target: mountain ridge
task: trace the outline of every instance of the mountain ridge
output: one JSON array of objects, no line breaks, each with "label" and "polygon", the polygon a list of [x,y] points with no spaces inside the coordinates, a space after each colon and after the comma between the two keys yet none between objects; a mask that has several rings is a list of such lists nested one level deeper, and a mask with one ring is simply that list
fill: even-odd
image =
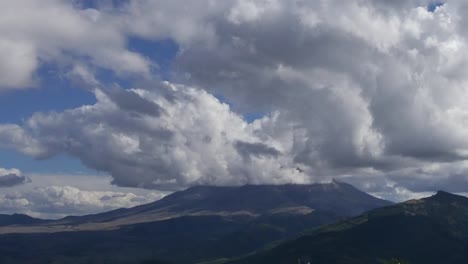
[{"label": "mountain ridge", "polygon": [[364,213],[358,216],[325,226],[309,232],[297,239],[286,242],[270,250],[260,251],[256,254],[230,262],[228,264],[296,263],[299,259],[316,264],[335,263],[365,263],[384,263],[389,260],[395,258],[412,263],[444,263],[451,264],[468,263],[468,198],[463,196],[451,194],[440,190],[435,195],[417,200],[412,200],[382,208],[378,208]]}]

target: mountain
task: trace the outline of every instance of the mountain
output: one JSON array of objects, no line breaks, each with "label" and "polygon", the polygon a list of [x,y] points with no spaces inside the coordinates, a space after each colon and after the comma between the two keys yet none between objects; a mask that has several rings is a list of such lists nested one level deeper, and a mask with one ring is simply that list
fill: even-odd
[{"label": "mountain", "polygon": [[393,203],[376,198],[358,190],[349,184],[334,181],[327,184],[295,185],[250,185],[235,187],[198,186],[174,193],[156,202],[126,209],[125,208],[94,215],[67,217],[60,220],[0,227],[0,263],[49,263],[54,261],[58,263],[139,263],[145,260],[151,263],[157,259],[174,263],[194,263],[211,260],[232,258],[252,251],[271,243],[296,237],[300,232],[352,216],[374,208],[391,205]]},{"label": "mountain", "polygon": [[256,218],[267,215],[307,215],[314,212],[317,214],[325,212],[340,218],[356,215],[365,211],[379,207],[390,205],[390,202],[376,198],[357,189],[350,184],[334,181],[328,184],[292,185],[249,185],[234,187],[200,186],[193,187],[169,195],[162,199],[155,202],[131,208],[124,208],[98,214],[82,216],[71,216],[55,221],[50,221],[40,225],[28,225],[5,229],[0,227],[0,233],[19,233],[110,230],[132,224],[153,222],[177,218],[184,216],[211,216]]},{"label": "mountain", "polygon": [[297,239],[282,244],[272,249],[259,252],[253,255],[230,262],[230,264],[265,263],[312,263],[316,264],[327,263],[345,264],[362,263],[385,263],[392,259],[400,259],[402,263],[421,264],[441,263],[448,264],[468,263],[468,198],[440,191],[434,196],[417,200],[413,200],[387,207],[372,210],[357,217],[334,224],[323,227]]},{"label": "mountain", "polygon": [[40,219],[34,218],[27,215],[21,214],[16,214],[10,215],[0,214],[0,226],[22,225],[37,224],[44,223],[47,221]]}]

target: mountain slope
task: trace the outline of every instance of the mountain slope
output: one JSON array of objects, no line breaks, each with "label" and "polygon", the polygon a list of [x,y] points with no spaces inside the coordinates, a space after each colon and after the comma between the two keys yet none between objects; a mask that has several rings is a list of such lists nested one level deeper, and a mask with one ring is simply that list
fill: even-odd
[{"label": "mountain slope", "polygon": [[365,210],[392,204],[364,193],[345,183],[332,182],[328,184],[269,186],[215,187],[199,186],[175,193],[153,203],[127,209],[120,209],[100,214],[76,217],[67,217],[63,219],[39,224],[0,227],[0,259],[0,263],[50,263],[55,260],[61,263],[139,263],[144,260],[158,259],[175,263],[194,263],[216,259],[231,258],[251,252],[273,242],[296,237],[301,231],[328,224]]},{"label": "mountain slope", "polygon": [[200,186],[191,188],[183,192],[180,192],[161,200],[152,206],[159,207],[170,207],[171,210],[180,211],[188,210],[195,211],[225,211],[232,212],[247,211],[254,214],[274,213],[276,211],[287,208],[298,208],[302,207],[319,210],[325,210],[348,214],[355,214],[369,209],[369,208],[387,205],[391,203],[376,198],[358,190],[349,184],[333,181],[332,183],[326,184],[298,185],[247,185],[239,187],[222,187]]},{"label": "mountain slope", "polygon": [[412,263],[422,263],[426,264],[435,263],[468,263],[468,198],[439,191],[435,196],[418,200],[413,200],[392,206],[376,209],[346,221],[324,227],[296,240],[285,243],[271,250],[265,251],[246,258],[231,262],[232,264],[251,263],[298,263],[299,259],[305,263],[310,262],[315,264],[326,263],[382,263],[386,260],[397,258]]}]

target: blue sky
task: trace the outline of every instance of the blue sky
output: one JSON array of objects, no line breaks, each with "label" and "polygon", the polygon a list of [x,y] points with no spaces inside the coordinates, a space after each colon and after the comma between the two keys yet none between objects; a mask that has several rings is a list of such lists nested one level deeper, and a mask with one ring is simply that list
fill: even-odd
[{"label": "blue sky", "polygon": [[428,10],[431,12],[433,12],[437,9],[436,8],[444,5],[444,3],[440,2],[432,2],[434,3],[430,3],[428,6]]}]

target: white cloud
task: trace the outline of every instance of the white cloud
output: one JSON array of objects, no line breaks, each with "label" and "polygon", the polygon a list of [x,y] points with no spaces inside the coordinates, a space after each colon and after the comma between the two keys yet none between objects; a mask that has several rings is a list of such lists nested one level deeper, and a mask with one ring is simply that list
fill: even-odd
[{"label": "white cloud", "polygon": [[21,171],[18,169],[14,168],[8,169],[4,168],[0,168],[0,176],[5,176],[11,174],[17,175],[21,175]]},{"label": "white cloud", "polygon": [[37,113],[22,126],[12,125],[0,125],[0,131],[14,128],[18,133],[0,133],[0,144],[10,146],[17,142],[17,134],[22,134],[22,141],[39,143],[40,152],[34,153],[18,144],[18,151],[40,157],[46,157],[62,153],[76,156],[86,165],[97,170],[109,172],[113,176],[115,184],[122,186],[177,189],[198,183],[224,185],[229,184],[306,182],[311,180],[296,170],[290,156],[281,154],[289,151],[283,144],[262,131],[262,126],[275,121],[267,117],[252,124],[248,124],[238,115],[232,112],[229,106],[202,90],[180,85],[167,83],[157,84],[151,90],[139,89],[128,90],[114,89],[96,90],[97,104],[69,110],[62,113]]},{"label": "white cloud", "polygon": [[0,143],[0,147],[10,149],[15,149],[25,154],[33,156],[40,156],[44,151],[41,146],[40,142],[39,142],[30,136],[26,134],[24,130],[20,127],[16,125],[0,125],[0,138],[8,138],[8,140]]},{"label": "white cloud", "polygon": [[164,192],[146,191],[140,189],[122,188],[110,185],[110,177],[102,175],[98,176],[88,175],[55,175],[33,174],[28,176],[32,179],[29,184],[17,186],[9,188],[0,189],[0,213],[22,213],[41,218],[59,218],[70,215],[82,215],[102,212],[119,208],[127,207],[131,207],[155,201],[168,194]]},{"label": "white cloud", "polygon": [[[430,187],[419,182],[420,188],[416,190],[403,179],[421,176],[414,172],[431,164],[449,164],[439,171],[439,175],[452,175],[453,169],[461,167],[459,161],[466,159],[468,144],[466,137],[468,124],[468,93],[465,87],[467,83],[466,30],[463,12],[467,6],[463,1],[451,0],[431,13],[427,8],[431,1],[315,1],[245,1],[224,1],[220,5],[207,0],[204,4],[188,2],[193,14],[183,16],[192,23],[193,41],[176,37],[172,26],[161,23],[161,27],[150,32],[139,32],[144,37],[174,38],[184,48],[176,59],[179,81],[197,85],[212,93],[225,95],[240,112],[276,112],[275,120],[267,122],[257,132],[268,137],[280,147],[283,154],[307,172],[312,180],[323,179],[333,176],[359,175],[371,170],[376,171],[370,179],[355,177],[365,182],[382,179],[404,188],[419,192],[432,190],[435,186]],[[144,1],[132,6],[140,10],[168,10],[171,16],[185,12],[164,1],[150,5]],[[450,183],[455,180],[434,174],[430,176]],[[143,14],[138,20],[146,25],[152,24]],[[202,29],[209,29],[209,35],[202,34]],[[398,174],[405,174],[404,178],[394,178]],[[438,186],[447,186],[438,180]],[[194,36],[204,36],[202,41]],[[203,41],[209,45],[195,44]]]},{"label": "white cloud", "polygon": [[47,187],[33,189],[27,192],[14,192],[0,197],[0,204],[2,207],[2,211],[7,212],[25,213],[32,216],[48,218],[58,218],[70,215],[79,215],[102,212],[125,207],[131,207],[142,204],[152,202],[163,197],[155,193],[151,193],[145,196],[140,196],[130,193],[103,191],[91,191],[81,190],[75,187],[69,186],[49,186]]},{"label": "white cloud", "polygon": [[0,60],[2,61],[0,64],[0,83],[2,87],[18,87],[22,88],[33,85],[34,81],[31,74],[37,69],[39,63],[35,53],[34,47],[29,43],[23,43],[15,41],[11,41],[6,39],[0,39]]},{"label": "white cloud", "polygon": [[258,20],[263,15],[268,12],[279,11],[280,5],[279,1],[275,0],[250,1],[242,0],[238,0],[230,10],[228,18],[230,22],[237,24],[246,23],[252,22]]},{"label": "white cloud", "polygon": [[19,1],[1,1],[0,6],[1,23],[0,28],[0,89],[11,88],[22,88],[34,86],[37,80],[35,80],[36,72],[41,64],[48,63],[73,64],[80,61],[115,71],[118,74],[133,74],[148,75],[150,70],[150,63],[143,56],[127,50],[125,37],[120,27],[112,22],[111,18],[107,19],[100,11],[93,9],[80,9],[72,4],[73,1],[49,0],[39,1],[27,0]]}]

